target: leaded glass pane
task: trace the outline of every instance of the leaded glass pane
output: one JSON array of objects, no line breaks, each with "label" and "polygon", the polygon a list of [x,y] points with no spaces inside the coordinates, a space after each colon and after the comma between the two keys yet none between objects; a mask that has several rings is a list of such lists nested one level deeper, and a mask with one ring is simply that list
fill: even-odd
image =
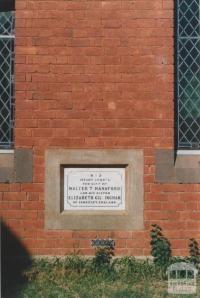
[{"label": "leaded glass pane", "polygon": [[177,52],[177,73],[178,115],[178,148],[200,148],[200,13],[199,0],[177,0]]},{"label": "leaded glass pane", "polygon": [[0,147],[11,147],[13,142],[13,86],[14,64],[14,13],[12,12],[0,12]]},{"label": "leaded glass pane", "polygon": [[0,12],[0,35],[9,36],[10,35],[14,35],[14,12]]}]

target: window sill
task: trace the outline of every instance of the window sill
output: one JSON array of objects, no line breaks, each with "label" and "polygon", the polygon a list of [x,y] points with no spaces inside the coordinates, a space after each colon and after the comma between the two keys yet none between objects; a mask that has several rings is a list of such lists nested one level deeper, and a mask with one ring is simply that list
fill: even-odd
[{"label": "window sill", "polygon": [[179,155],[200,155],[200,150],[177,150],[176,154]]},{"label": "window sill", "polygon": [[0,154],[14,154],[14,150],[12,149],[0,149]]},{"label": "window sill", "polygon": [[176,155],[173,149],[160,149],[155,151],[155,178],[156,182],[161,183],[200,183],[200,151],[196,150],[189,153],[188,150],[183,153],[181,149]]}]

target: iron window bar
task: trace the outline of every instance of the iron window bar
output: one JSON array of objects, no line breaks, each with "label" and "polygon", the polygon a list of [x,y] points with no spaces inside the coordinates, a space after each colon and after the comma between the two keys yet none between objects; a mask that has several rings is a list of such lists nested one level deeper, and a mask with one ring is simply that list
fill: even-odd
[{"label": "iron window bar", "polygon": [[0,148],[13,148],[13,138],[14,116],[14,61],[15,27],[15,15],[14,11],[9,11],[5,12],[0,12]]},{"label": "iron window bar", "polygon": [[177,5],[176,9],[177,13],[176,40],[176,80],[177,102],[177,145],[178,149],[200,149],[200,5],[199,0],[177,0]]}]

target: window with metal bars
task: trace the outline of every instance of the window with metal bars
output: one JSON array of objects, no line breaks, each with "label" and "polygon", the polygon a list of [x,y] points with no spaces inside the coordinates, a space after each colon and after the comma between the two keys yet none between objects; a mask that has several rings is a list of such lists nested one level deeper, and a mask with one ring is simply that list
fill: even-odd
[{"label": "window with metal bars", "polygon": [[4,11],[0,11],[0,148],[13,148],[13,136],[14,102],[14,51],[15,29],[15,15],[14,11],[9,10],[8,2],[3,1],[2,5],[5,9]]},{"label": "window with metal bars", "polygon": [[178,149],[200,149],[200,0],[176,0],[176,14],[177,18],[176,35],[176,73],[177,107],[177,145]]}]

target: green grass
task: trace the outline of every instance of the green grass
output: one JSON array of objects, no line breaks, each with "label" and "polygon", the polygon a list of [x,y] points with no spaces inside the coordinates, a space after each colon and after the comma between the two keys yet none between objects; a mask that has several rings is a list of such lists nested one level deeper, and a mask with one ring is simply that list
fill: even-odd
[{"label": "green grass", "polygon": [[[56,258],[50,261],[46,259],[42,259],[35,261],[30,269],[24,273],[26,280],[23,286],[18,285],[15,289],[10,288],[6,297],[27,298],[35,297],[40,298],[95,298],[124,298],[128,297],[141,298],[156,298],[165,297],[172,298],[173,296],[167,294],[167,281],[162,272],[158,270],[152,262],[147,260],[143,261],[139,261],[132,257],[126,257],[119,259],[115,259],[111,264],[95,265],[94,259],[89,259],[77,256],[73,256],[62,259]],[[197,295],[177,295],[173,297],[185,297],[189,298],[194,297],[200,297],[200,290]],[[14,296],[11,295],[14,291]]]}]

